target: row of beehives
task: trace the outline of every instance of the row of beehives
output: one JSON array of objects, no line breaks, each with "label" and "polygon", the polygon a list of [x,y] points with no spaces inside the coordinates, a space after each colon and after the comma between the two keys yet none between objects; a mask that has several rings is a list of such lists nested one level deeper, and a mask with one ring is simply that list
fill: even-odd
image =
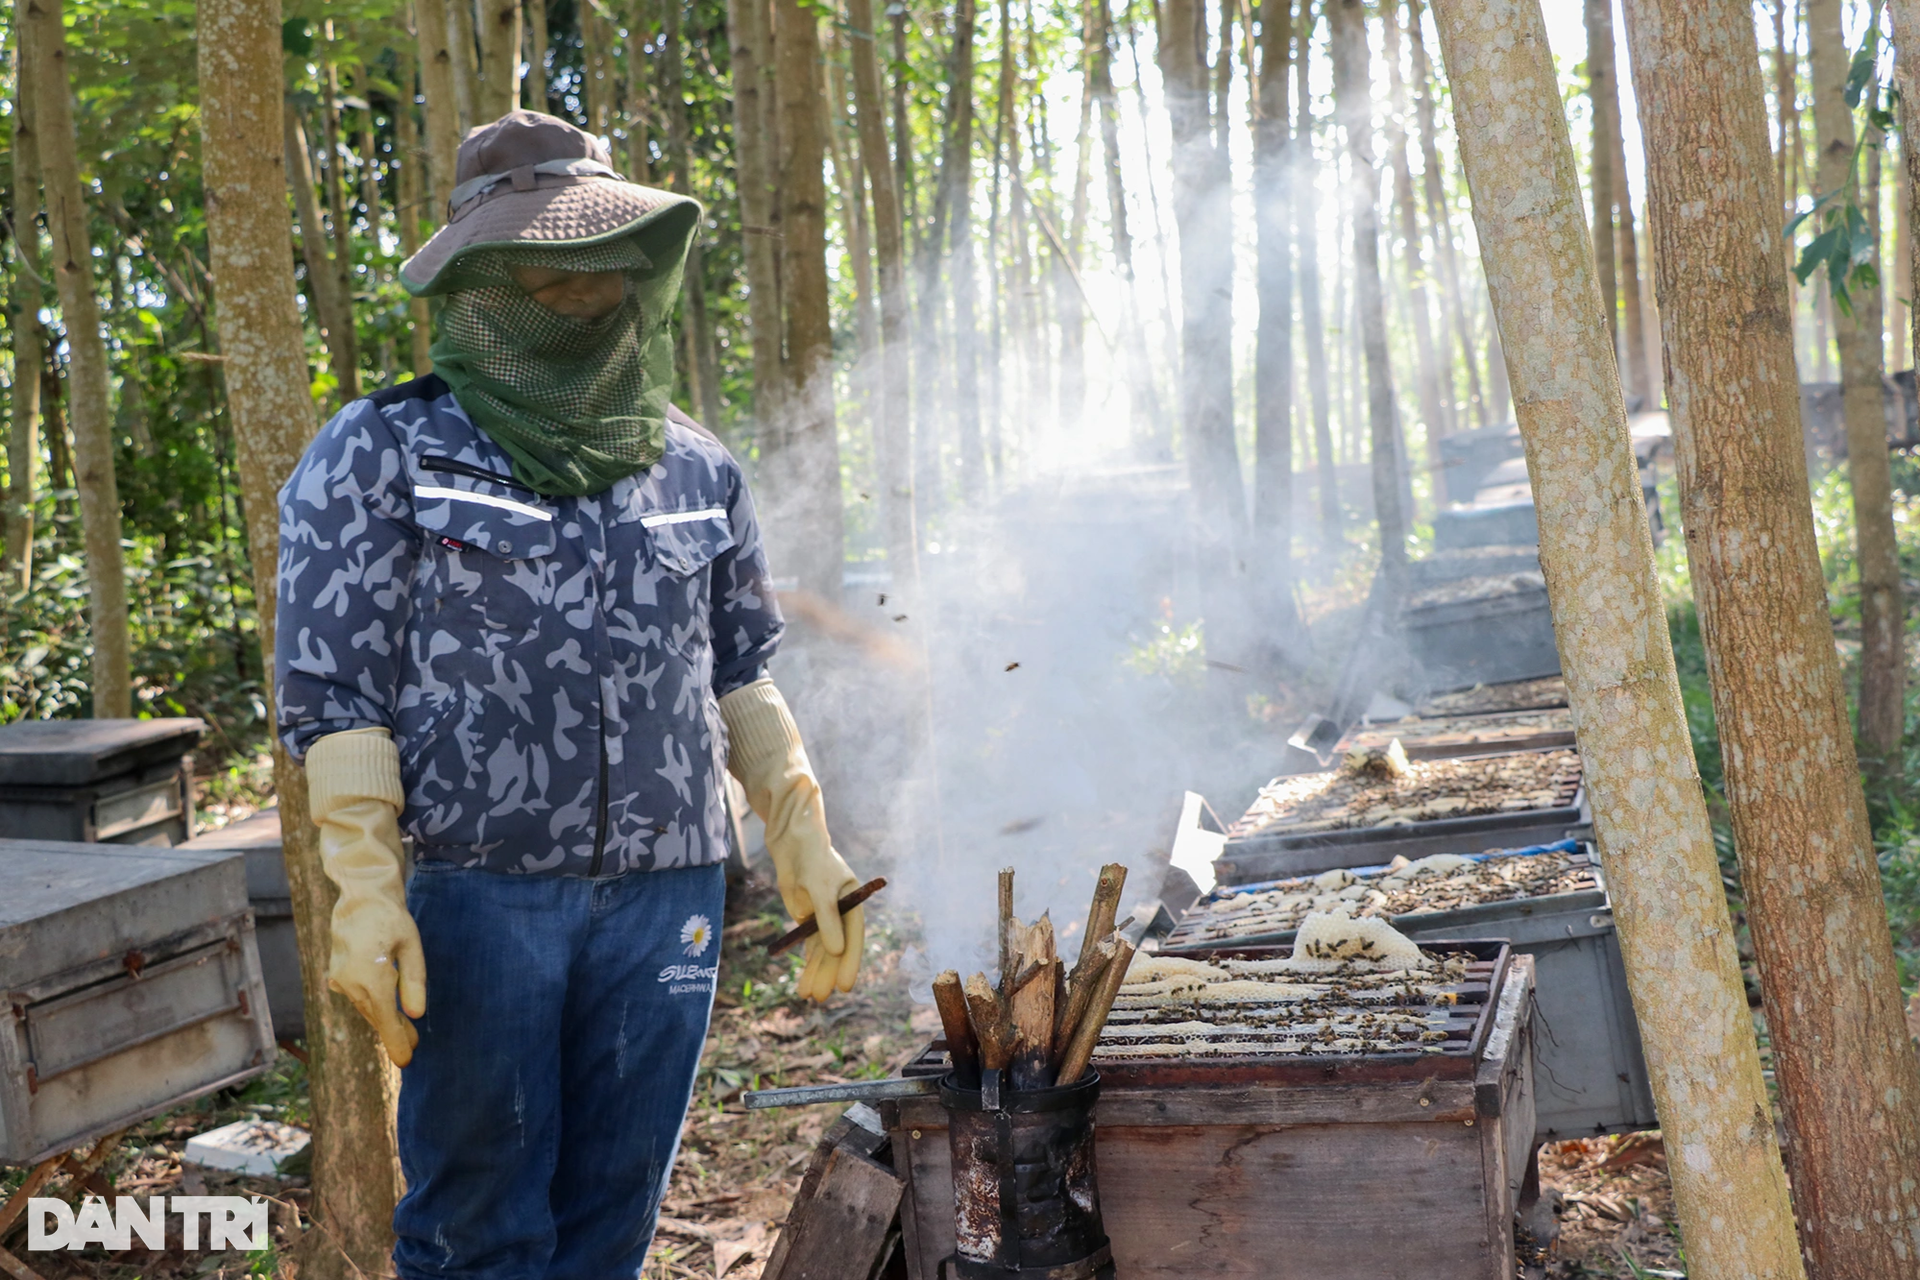
[{"label": "row of beehives", "polygon": [[[1514,1272],[1514,1214],[1537,1143],[1554,1137],[1649,1128],[1655,1119],[1601,871],[1594,854],[1563,684],[1535,679],[1448,695],[1408,719],[1350,731],[1332,768],[1272,782],[1228,829],[1214,867],[1221,879],[1134,968],[1093,1058],[1104,1087],[1096,1112],[1100,1194],[1119,1275],[1266,1277],[1281,1246],[1292,1268],[1331,1280],[1405,1276],[1507,1280]],[[909,1276],[934,1280],[953,1245],[947,1122],[935,1101],[884,1103],[893,1166],[904,1181],[901,1220]],[[1424,971],[1379,975],[1366,963],[1313,976],[1313,945],[1346,919],[1363,946],[1370,926],[1392,947],[1413,940],[1428,960]],[[937,1041],[906,1073],[937,1074],[946,1066]]]}]

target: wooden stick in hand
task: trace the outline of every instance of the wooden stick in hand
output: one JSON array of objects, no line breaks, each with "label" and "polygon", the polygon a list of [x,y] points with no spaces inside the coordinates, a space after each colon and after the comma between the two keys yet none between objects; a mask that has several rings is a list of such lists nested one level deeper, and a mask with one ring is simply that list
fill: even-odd
[{"label": "wooden stick in hand", "polygon": [[[818,914],[800,922],[792,929],[775,940],[768,948],[769,957],[780,954],[817,933],[819,928]],[[841,897],[836,905],[836,913],[842,915],[863,903],[887,885],[886,878],[873,879]]]},{"label": "wooden stick in hand", "polygon": [[1088,1067],[1094,1050],[1135,952],[1135,946],[1121,937],[1114,955],[1099,979],[1085,1013],[1074,1029],[1056,1081],[1063,1085],[1077,1083]]},{"label": "wooden stick in hand", "polygon": [[933,993],[957,1079],[962,1086],[975,1089],[979,1085],[980,1057],[979,1045],[969,1020],[968,1009],[961,981],[956,970],[946,970],[933,981]]}]

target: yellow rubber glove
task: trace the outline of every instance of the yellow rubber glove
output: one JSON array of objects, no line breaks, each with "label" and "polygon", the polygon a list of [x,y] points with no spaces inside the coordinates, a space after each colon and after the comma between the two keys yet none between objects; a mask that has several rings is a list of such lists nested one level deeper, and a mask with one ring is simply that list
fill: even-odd
[{"label": "yellow rubber glove", "polygon": [[406,906],[402,872],[404,858],[397,818],[404,804],[397,751],[385,728],[368,728],[327,735],[312,744],[306,759],[311,815],[318,828],[322,869],[341,891],[332,914],[328,987],[346,996],[377,1033],[395,1065],[407,1066],[419,1036],[410,1019],[426,1013],[426,973],[420,936]]},{"label": "yellow rubber glove", "polygon": [[831,844],[818,785],[787,704],[771,679],[763,679],[733,691],[718,701],[729,735],[729,771],[742,783],[753,811],[766,824],[766,840],[784,905],[796,921],[818,915],[820,930],[805,942],[805,962],[797,989],[801,996],[823,1003],[836,987],[843,992],[852,991],[864,949],[864,910],[857,906],[843,915],[834,908],[841,897],[859,887],[860,882]]}]

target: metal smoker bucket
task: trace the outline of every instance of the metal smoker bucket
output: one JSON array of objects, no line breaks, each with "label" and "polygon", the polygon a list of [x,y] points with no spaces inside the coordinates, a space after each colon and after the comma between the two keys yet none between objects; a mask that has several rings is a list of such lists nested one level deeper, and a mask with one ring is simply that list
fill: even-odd
[{"label": "metal smoker bucket", "polygon": [[957,1249],[945,1271],[958,1280],[1000,1280],[1012,1276],[1057,1280],[1112,1280],[1111,1252],[1101,1219],[1096,1180],[1093,1109],[1101,1086],[1094,1071],[1075,1084],[1028,1092],[1001,1088],[1001,1072],[987,1071],[979,1089],[963,1088],[950,1073],[941,1083],[940,1098],[949,1114],[949,1139],[954,1176]]}]

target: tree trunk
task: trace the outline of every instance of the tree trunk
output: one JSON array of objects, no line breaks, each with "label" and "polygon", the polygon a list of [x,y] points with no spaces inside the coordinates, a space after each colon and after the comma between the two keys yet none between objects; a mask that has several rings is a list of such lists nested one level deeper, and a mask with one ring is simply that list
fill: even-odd
[{"label": "tree trunk", "polygon": [[1388,149],[1393,167],[1394,200],[1404,242],[1407,300],[1416,342],[1417,370],[1429,469],[1432,473],[1435,501],[1443,501],[1444,478],[1435,441],[1453,431],[1450,389],[1443,394],[1440,366],[1431,330],[1431,316],[1414,189],[1409,159],[1410,143],[1404,123],[1408,113],[1408,98],[1400,60],[1401,31],[1397,5],[1383,6],[1382,17],[1386,34],[1385,50],[1392,96]]},{"label": "tree trunk", "polygon": [[[229,415],[236,442],[263,652],[273,654],[278,516],[277,493],[314,434],[315,418],[289,260],[291,233],[286,200],[279,8],[234,0],[200,0],[197,29],[210,264],[218,283],[217,316]],[[305,776],[275,739],[275,784],[304,978],[314,1127],[313,1199],[318,1228],[304,1241],[302,1274],[333,1280],[386,1272],[392,1243],[391,1215],[401,1187],[392,1120],[399,1082],[370,1027],[325,985],[331,911],[336,892],[319,867],[316,834],[308,815]]]},{"label": "tree trunk", "polygon": [[1296,250],[1298,258],[1302,331],[1308,369],[1323,545],[1329,549],[1340,542],[1343,524],[1332,429],[1326,331],[1322,316],[1318,240],[1317,159],[1315,155],[1309,83],[1312,32],[1314,28],[1313,0],[1301,0],[1295,60],[1297,119],[1293,144],[1293,187],[1299,194],[1294,203]]},{"label": "tree trunk", "polygon": [[[1903,601],[1891,502],[1891,480],[1882,386],[1883,365],[1878,286],[1853,290],[1850,314],[1835,306],[1834,327],[1839,356],[1860,583],[1861,643],[1858,731],[1863,766],[1882,777],[1895,778],[1901,771],[1900,751],[1904,717]],[[1840,0],[1807,0],[1810,66],[1819,150],[1819,187],[1831,192],[1849,180],[1854,139],[1852,114],[1842,95],[1850,63],[1842,31]],[[1861,200],[1870,226],[1879,229],[1879,209]]]},{"label": "tree trunk", "polygon": [[817,12],[799,0],[773,0],[773,32],[781,153],[780,178],[785,370],[777,511],[785,561],[794,567],[801,587],[836,605],[842,596],[843,512],[834,405],[832,338],[826,258],[825,142],[821,104],[824,94]]},{"label": "tree trunk", "polygon": [[[1538,0],[1434,0],[1482,256],[1501,330],[1513,335],[1509,363],[1540,523],[1540,551],[1625,964],[1668,1151],[1689,1273],[1699,1280],[1799,1280],[1803,1272],[1709,822],[1679,690],[1598,282],[1595,278],[1571,143]],[[1636,65],[1644,75],[1656,53],[1635,31]]]},{"label": "tree trunk", "polygon": [[[628,156],[628,179],[644,186],[655,183],[649,139],[653,114],[653,94],[644,47],[653,25],[648,15],[655,7],[651,0],[635,0],[629,11],[629,26],[626,44],[627,58],[627,77],[624,115]],[[765,66],[764,58],[755,65]],[[761,22],[764,30],[764,4]]]},{"label": "tree trunk", "polygon": [[736,175],[748,293],[748,324],[752,364],[754,419],[765,445],[776,440],[783,361],[782,352],[778,218],[775,196],[773,157],[777,152],[768,105],[768,11],[764,0],[728,0],[728,18],[735,131]]},{"label": "tree trunk", "polygon": [[328,351],[329,365],[338,385],[338,402],[343,403],[359,397],[356,333],[350,299],[342,295],[342,282],[327,246],[306,139],[296,112],[283,110],[287,178],[293,189],[298,216],[301,251],[306,265],[308,285],[315,305],[316,319]]},{"label": "tree trunk", "polygon": [[26,48],[28,0],[15,0],[14,17],[16,78],[11,143],[12,170],[9,209],[13,227],[15,259],[9,299],[9,323],[13,361],[8,459],[9,477],[5,531],[5,591],[26,591],[32,584],[35,491],[34,476],[39,456],[40,372],[45,362],[46,331],[38,318],[46,269],[40,246],[41,173],[34,83],[36,60]]},{"label": "tree trunk", "polygon": [[985,487],[985,454],[979,400],[979,355],[974,254],[971,221],[971,178],[974,58],[976,11],[974,0],[956,0],[949,101],[949,126],[940,170],[946,194],[947,223],[946,264],[952,297],[955,390],[953,400],[962,492],[971,501],[982,495]]},{"label": "tree trunk", "polygon": [[1587,51],[1586,65],[1592,124],[1589,173],[1592,199],[1592,225],[1591,240],[1605,318],[1617,353],[1618,349],[1618,284],[1616,275],[1613,171],[1611,159],[1611,135],[1618,131],[1618,100],[1614,77],[1614,52],[1611,34],[1612,0],[1585,0],[1584,10]]},{"label": "tree trunk", "polygon": [[1402,454],[1397,426],[1378,253],[1379,225],[1376,197],[1378,178],[1372,147],[1372,107],[1363,0],[1329,0],[1336,106],[1345,133],[1352,171],[1348,195],[1353,235],[1355,295],[1365,360],[1372,484],[1380,541],[1382,571],[1389,575],[1389,590],[1399,591],[1406,558],[1406,514],[1402,506],[1401,481]]},{"label": "tree trunk", "polygon": [[1088,218],[1092,129],[1091,55],[1083,40],[1081,100],[1075,143],[1074,185],[1068,225],[1063,245],[1054,245],[1051,257],[1056,310],[1060,331],[1059,423],[1064,429],[1077,432],[1084,424],[1086,405],[1086,310],[1076,282]]},{"label": "tree trunk", "polygon": [[478,105],[480,118],[476,123],[486,123],[505,115],[518,105],[520,90],[518,73],[522,44],[520,0],[481,0],[479,32],[481,50]]},{"label": "tree trunk", "polygon": [[116,450],[109,371],[93,272],[87,210],[84,201],[61,0],[28,0],[24,27],[32,60],[38,131],[54,275],[66,329],[75,467],[88,569],[92,652],[92,716],[128,718],[132,713],[129,624],[124,563],[121,549],[122,521],[115,471]]},{"label": "tree trunk", "polygon": [[[479,78],[480,74],[474,6],[476,0],[446,0],[456,103],[458,108],[461,136],[486,121],[482,116],[485,101]],[[586,19],[594,12],[590,4],[582,7],[584,32]],[[587,44],[589,57],[595,45]]]},{"label": "tree trunk", "polygon": [[1437,139],[1438,132],[1430,62],[1422,28],[1420,0],[1408,0],[1410,42],[1423,161],[1423,190],[1436,256],[1440,266],[1447,328],[1456,335],[1466,373],[1468,398],[1474,412],[1474,426],[1483,429],[1488,425],[1487,404],[1479,369],[1479,355],[1473,343],[1472,326],[1468,323],[1454,241],[1453,228],[1444,189]]},{"label": "tree trunk", "polygon": [[[696,411],[704,425],[717,432],[722,426],[722,409],[717,356],[707,302],[700,237],[696,236],[689,250],[684,272],[683,312],[693,366],[691,371]],[[690,128],[684,84],[684,51],[682,45],[681,0],[664,0],[662,91],[667,103],[669,160],[672,170],[672,189],[683,195],[692,195],[690,159]]]},{"label": "tree trunk", "polygon": [[871,0],[848,0],[847,8],[859,147],[872,198],[879,283],[881,393],[874,425],[876,459],[882,493],[882,523],[894,586],[905,594],[918,587],[918,570],[911,463],[912,435],[912,380],[910,302],[907,289],[904,225],[884,121],[882,80],[874,47],[878,37]]},{"label": "tree trunk", "polygon": [[1882,1280],[1914,1274],[1914,1223],[1920,1216],[1920,1068],[1908,1036],[1810,509],[1785,267],[1775,246],[1777,198],[1751,9],[1728,1],[1626,0],[1638,92],[1648,137],[1650,201],[1688,553],[1726,766],[1727,793],[1788,1135],[1787,1156],[1807,1264],[1812,1275]]},{"label": "tree trunk", "polygon": [[521,87],[521,96],[527,109],[544,113],[550,112],[547,64],[550,42],[548,25],[547,0],[523,0],[526,29],[528,73]]},{"label": "tree trunk", "polygon": [[1639,258],[1637,233],[1617,108],[1613,115],[1612,174],[1618,222],[1619,270],[1623,306],[1626,313],[1627,370],[1631,375],[1633,393],[1643,397],[1643,410],[1654,411],[1661,405],[1662,393],[1649,351],[1650,330]]},{"label": "tree trunk", "polygon": [[456,185],[457,153],[462,134],[457,102],[455,62],[449,36],[448,0],[414,0],[414,18],[417,31],[424,124],[432,203],[428,221],[436,225],[446,218],[452,191]]},{"label": "tree trunk", "polygon": [[1292,320],[1291,207],[1288,188],[1292,165],[1290,119],[1291,0],[1261,0],[1258,94],[1253,100],[1254,172],[1259,320],[1255,356],[1255,444],[1252,521],[1255,563],[1269,569],[1260,596],[1291,603],[1293,332]]},{"label": "tree trunk", "polygon": [[[402,46],[395,51],[400,94],[394,110],[395,148],[399,166],[396,217],[404,261],[418,251],[423,242],[422,223],[430,208],[426,153],[414,104],[416,61],[411,51]],[[409,299],[410,332],[410,364],[415,377],[425,377],[433,371],[431,358],[432,326],[429,305],[424,297]]]},{"label": "tree trunk", "polygon": [[1164,0],[1158,48],[1164,95],[1173,140],[1174,216],[1179,236],[1180,358],[1179,401],[1186,459],[1209,572],[1216,579],[1207,586],[1223,613],[1217,620],[1209,609],[1210,649],[1224,659],[1238,647],[1236,638],[1211,629],[1231,625],[1224,608],[1245,541],[1248,521],[1233,421],[1232,318],[1233,228],[1225,157],[1217,146],[1209,111],[1209,70],[1204,55],[1204,0]]},{"label": "tree trunk", "polygon": [[323,167],[316,173],[325,193],[335,273],[338,278],[338,293],[351,307],[352,277],[351,222],[342,154],[340,117],[341,95],[337,67],[332,57],[332,25],[329,20],[325,28],[327,36],[322,57],[322,82],[324,89],[321,105]]},{"label": "tree trunk", "polygon": [[1110,0],[1092,0],[1091,13],[1096,28],[1089,36],[1092,46],[1092,90],[1098,111],[1114,263],[1124,290],[1125,315],[1116,318],[1123,350],[1133,433],[1143,444],[1159,431],[1164,414],[1147,351],[1128,219],[1120,147],[1120,116],[1112,77],[1113,31]]}]

